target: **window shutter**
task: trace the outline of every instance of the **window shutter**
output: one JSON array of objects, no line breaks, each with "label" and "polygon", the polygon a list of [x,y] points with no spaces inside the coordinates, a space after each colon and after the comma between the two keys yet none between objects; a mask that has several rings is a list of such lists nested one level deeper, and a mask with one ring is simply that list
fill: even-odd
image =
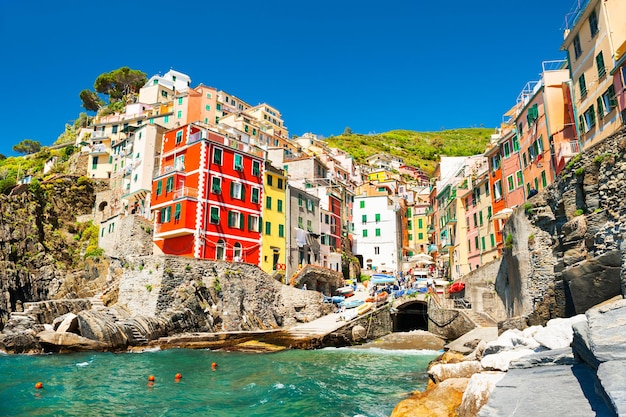
[{"label": "window shutter", "polygon": [[239,214],[239,229],[243,230],[244,228],[244,216],[243,214]]}]

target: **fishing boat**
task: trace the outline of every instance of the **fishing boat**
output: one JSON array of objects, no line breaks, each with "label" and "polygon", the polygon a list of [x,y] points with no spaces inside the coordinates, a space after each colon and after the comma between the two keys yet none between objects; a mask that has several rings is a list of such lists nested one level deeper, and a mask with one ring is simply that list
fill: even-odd
[{"label": "fishing boat", "polygon": [[349,296],[353,295],[354,291],[354,287],[350,286],[345,286],[337,289],[336,292],[337,294],[342,295],[345,297],[349,297]]},{"label": "fishing boat", "polygon": [[362,315],[366,313],[372,309],[374,305],[371,303],[367,302],[357,307],[357,313],[358,315]]},{"label": "fishing boat", "polygon": [[369,297],[365,299],[367,303],[368,302],[377,303],[386,301],[388,297],[388,293],[384,291]]},{"label": "fishing boat", "polygon": [[349,300],[345,300],[338,304],[346,309],[350,309],[358,307],[365,303],[365,301],[357,299],[353,299]]},{"label": "fishing boat", "polygon": [[373,284],[385,284],[394,283],[396,280],[395,276],[391,275],[381,274],[373,274],[371,280],[370,278],[370,282]]},{"label": "fishing boat", "polygon": [[343,296],[338,295],[336,296],[331,296],[333,297],[325,296],[324,297],[324,301],[325,303],[329,303],[338,304],[344,301],[345,297]]}]

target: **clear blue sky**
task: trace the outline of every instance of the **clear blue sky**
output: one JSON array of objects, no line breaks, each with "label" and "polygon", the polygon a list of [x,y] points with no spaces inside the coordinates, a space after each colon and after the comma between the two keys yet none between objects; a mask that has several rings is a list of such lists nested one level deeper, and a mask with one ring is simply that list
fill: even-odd
[{"label": "clear blue sky", "polygon": [[573,0],[479,1],[456,0],[440,1],[398,0],[321,0],[302,2],[292,0],[186,1],[93,1],[0,0],[0,79],[4,80],[4,99],[0,101],[0,121],[3,128],[0,154],[13,155],[12,146],[24,139],[34,139],[45,145],[52,144],[67,124],[77,118],[82,110],[79,91],[92,88],[97,75],[125,66],[145,72],[147,77],[173,69],[190,75],[193,87],[201,83],[229,92],[254,105],[264,101],[280,110],[291,135],[312,132],[325,136],[341,133],[346,126],[358,133],[381,132],[397,129],[424,131],[475,126],[497,127],[527,82],[539,79],[542,61],[566,58],[560,48],[563,37],[564,17],[571,8]]}]

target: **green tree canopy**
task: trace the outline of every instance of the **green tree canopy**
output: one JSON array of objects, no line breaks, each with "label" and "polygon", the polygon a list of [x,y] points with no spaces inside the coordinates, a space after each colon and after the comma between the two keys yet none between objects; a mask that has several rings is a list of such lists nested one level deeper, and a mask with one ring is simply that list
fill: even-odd
[{"label": "green tree canopy", "polygon": [[32,154],[38,152],[41,148],[40,142],[28,139],[24,139],[23,141],[13,146],[13,151],[24,154]]},{"label": "green tree canopy", "polygon": [[94,88],[96,92],[108,95],[111,102],[121,100],[125,95],[138,92],[141,87],[147,82],[147,77],[145,73],[138,70],[134,70],[127,67],[122,67],[107,73],[104,73],[97,77],[94,84]]},{"label": "green tree canopy", "polygon": [[94,92],[88,89],[84,89],[78,94],[83,104],[81,105],[88,111],[97,112],[104,103],[104,101]]}]

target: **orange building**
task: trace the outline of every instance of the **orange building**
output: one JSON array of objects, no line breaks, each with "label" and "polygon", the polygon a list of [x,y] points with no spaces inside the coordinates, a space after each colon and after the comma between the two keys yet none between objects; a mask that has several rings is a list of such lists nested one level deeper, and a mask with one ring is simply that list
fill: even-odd
[{"label": "orange building", "polygon": [[152,188],[152,209],[155,214],[155,244],[166,254],[195,257],[195,258],[240,261],[260,265],[261,221],[263,185],[264,151],[221,134],[203,124],[191,123],[165,133],[162,145],[159,171],[154,178]]}]

